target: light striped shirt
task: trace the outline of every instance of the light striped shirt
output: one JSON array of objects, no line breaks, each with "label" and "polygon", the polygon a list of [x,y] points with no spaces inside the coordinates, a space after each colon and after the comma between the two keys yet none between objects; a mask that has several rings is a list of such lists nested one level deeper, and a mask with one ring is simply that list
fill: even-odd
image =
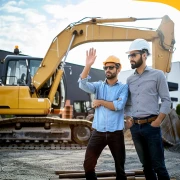
[{"label": "light striped shirt", "polygon": [[[160,70],[154,69],[147,67],[146,67],[144,72],[142,74],[138,74],[136,71],[127,79],[127,83],[129,86],[129,96],[125,109],[125,114],[134,117],[145,117],[153,114],[157,116],[160,112],[166,114],[170,112],[171,102],[170,96],[169,93],[168,86],[164,73]],[[159,105],[159,97],[161,100],[161,104],[159,108]]]},{"label": "light striped shirt", "polygon": [[110,131],[108,132],[113,132],[117,130],[121,130],[124,129],[124,107],[126,103],[128,95],[128,86],[127,84],[123,84],[120,82],[115,83],[114,85],[110,85],[105,82],[107,81],[89,82],[88,81],[90,78],[90,76],[86,77],[88,78],[83,79],[79,78],[78,83],[79,81],[79,87],[83,90],[89,93],[95,94],[95,99],[98,99],[113,102],[115,109],[115,111],[109,109],[103,106],[98,106],[95,110],[94,118],[92,126],[93,128],[100,132],[105,132]]}]

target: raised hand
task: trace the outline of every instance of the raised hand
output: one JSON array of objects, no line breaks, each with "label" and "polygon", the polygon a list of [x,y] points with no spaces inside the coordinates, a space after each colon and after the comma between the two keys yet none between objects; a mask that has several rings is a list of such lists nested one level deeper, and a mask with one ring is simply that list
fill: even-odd
[{"label": "raised hand", "polygon": [[86,64],[81,74],[81,78],[83,79],[87,77],[91,68],[92,64],[95,62],[96,56],[96,49],[92,48],[90,48],[89,51],[86,51]]},{"label": "raised hand", "polygon": [[88,66],[92,66],[93,62],[94,63],[97,56],[96,55],[96,49],[92,48],[90,48],[89,51],[86,51],[86,65]]}]

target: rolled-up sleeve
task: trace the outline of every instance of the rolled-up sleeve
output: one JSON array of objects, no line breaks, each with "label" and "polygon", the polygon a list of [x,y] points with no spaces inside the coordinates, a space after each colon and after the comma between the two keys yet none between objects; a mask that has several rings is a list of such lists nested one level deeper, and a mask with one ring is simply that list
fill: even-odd
[{"label": "rolled-up sleeve", "polygon": [[78,80],[80,90],[81,89],[88,93],[94,94],[96,90],[96,88],[94,84],[90,82],[87,81],[92,78],[88,75],[87,78],[81,79],[80,77]]},{"label": "rolled-up sleeve", "polygon": [[115,109],[115,111],[118,111],[124,109],[126,102],[128,98],[128,86],[126,83],[123,87],[123,89],[122,89],[120,94],[117,100],[114,100],[113,102]]}]

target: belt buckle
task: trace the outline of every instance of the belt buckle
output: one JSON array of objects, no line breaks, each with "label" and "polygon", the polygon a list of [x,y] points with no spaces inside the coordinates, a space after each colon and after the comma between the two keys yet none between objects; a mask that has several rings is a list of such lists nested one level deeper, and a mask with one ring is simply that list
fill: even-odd
[{"label": "belt buckle", "polygon": [[137,124],[142,124],[140,123],[141,121],[141,120],[137,120]]}]

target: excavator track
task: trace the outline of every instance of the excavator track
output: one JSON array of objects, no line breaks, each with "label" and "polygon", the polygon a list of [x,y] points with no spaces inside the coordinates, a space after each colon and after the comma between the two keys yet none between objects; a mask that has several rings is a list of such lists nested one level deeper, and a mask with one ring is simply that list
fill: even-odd
[{"label": "excavator track", "polygon": [[17,149],[81,149],[85,148],[91,135],[92,129],[92,122],[87,120],[79,119],[66,119],[58,117],[39,117],[20,117],[6,118],[0,119],[0,148]]},{"label": "excavator track", "polygon": [[42,144],[44,143],[39,144],[35,143],[28,143],[30,144],[22,143],[16,144],[6,143],[2,143],[4,144],[0,144],[0,149],[11,149],[28,150],[61,150],[59,149],[66,150],[75,150],[86,149],[87,146],[85,145],[73,144],[69,144],[61,143],[63,144],[50,143],[46,144],[48,143]]}]

